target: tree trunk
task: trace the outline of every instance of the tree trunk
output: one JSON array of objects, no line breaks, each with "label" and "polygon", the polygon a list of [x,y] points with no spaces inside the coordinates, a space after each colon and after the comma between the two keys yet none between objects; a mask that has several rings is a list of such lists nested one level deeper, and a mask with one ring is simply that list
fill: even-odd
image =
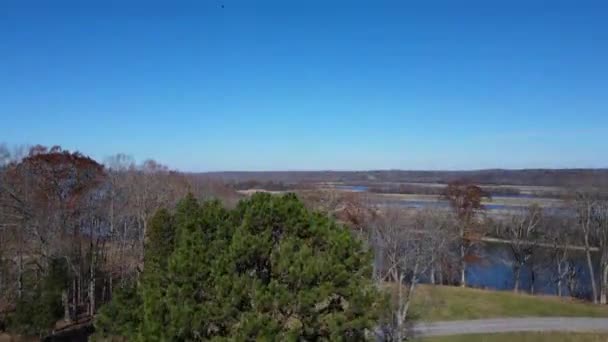
[{"label": "tree trunk", "polygon": [[416,262],[413,269],[413,273],[406,297],[403,296],[403,286],[404,274],[400,272],[399,279],[399,300],[398,309],[396,314],[397,324],[397,334],[396,332],[397,341],[401,341],[405,340],[405,325],[410,304],[412,300],[414,293],[416,284],[418,281],[417,277],[419,266],[418,262]]},{"label": "tree trunk", "polygon": [[532,268],[531,272],[531,276],[530,293],[532,295],[534,295],[535,291],[535,278],[536,274],[534,270]]},{"label": "tree trunk", "polygon": [[114,187],[112,184],[112,190],[110,206],[110,223],[110,235],[113,236],[114,234],[114,199],[115,195],[114,191]]},{"label": "tree trunk", "polygon": [[521,270],[521,266],[517,264],[517,265],[514,266],[514,285],[513,292],[517,293],[519,292],[520,280]]},{"label": "tree trunk", "polygon": [[557,295],[558,297],[562,297],[562,270],[561,262],[557,262],[557,269],[558,277],[556,287],[557,285]]},{"label": "tree trunk", "polygon": [[18,278],[17,280],[18,284],[17,289],[18,299],[22,299],[23,289],[23,257],[21,249],[19,253],[18,272]]},{"label": "tree trunk", "polygon": [[61,294],[62,303],[64,314],[64,321],[69,322],[71,322],[70,307],[68,295],[68,291],[67,290],[63,290]]},{"label": "tree trunk", "polygon": [[575,297],[576,293],[576,278],[570,274],[569,274],[567,279],[567,283],[569,295],[571,297]]},{"label": "tree trunk", "polygon": [[590,248],[589,240],[589,236],[586,231],[584,235],[585,251],[589,275],[592,288],[593,303],[597,304],[598,300],[598,294],[595,275],[593,263]]},{"label": "tree trunk", "polygon": [[113,288],[113,279],[112,274],[110,274],[108,282],[109,291],[108,296],[108,300],[109,302],[112,298]]},{"label": "tree trunk", "polygon": [[90,268],[89,293],[88,292],[89,300],[89,316],[93,316],[95,312],[95,254],[93,250],[92,253],[92,258]]},{"label": "tree trunk", "polygon": [[143,231],[142,234],[143,234],[142,239],[142,255],[145,248],[145,244],[147,239],[147,221],[144,217],[142,220]]},{"label": "tree trunk", "polygon": [[77,288],[76,289],[76,295],[77,303],[80,307],[80,304],[82,304],[82,293],[81,295],[82,288],[81,275],[80,277],[81,271],[80,273],[80,268],[79,266],[79,271],[77,276],[76,279]]},{"label": "tree trunk", "polygon": [[460,247],[461,277],[460,282],[461,287],[466,287],[466,263],[465,256],[466,258],[465,238],[465,234],[463,225],[461,223],[460,230]]},{"label": "tree trunk", "polygon": [[78,293],[77,286],[78,286],[77,281],[77,275],[74,275],[74,277],[72,281],[72,302],[73,312],[77,312],[78,305],[78,301],[77,294]]},{"label": "tree trunk", "polygon": [[601,304],[607,304],[608,280],[608,263],[604,263],[603,267],[602,278],[601,290],[600,301]]},{"label": "tree trunk", "polygon": [[402,312],[403,308],[402,304],[403,300],[403,288],[402,283],[403,279],[403,275],[400,275],[398,283],[398,308],[399,308],[396,313],[397,328],[396,337],[397,337],[397,341],[403,341],[402,320]]},{"label": "tree trunk", "polygon": [[461,287],[466,287],[466,268],[465,251],[464,240],[461,245],[461,280],[460,278]]},{"label": "tree trunk", "polygon": [[433,266],[435,265],[431,266],[430,273],[430,283],[434,285],[436,284],[435,271],[435,267]]},{"label": "tree trunk", "polygon": [[107,280],[106,278],[102,278],[102,282],[101,297],[101,302],[102,304],[108,302],[107,297]]}]

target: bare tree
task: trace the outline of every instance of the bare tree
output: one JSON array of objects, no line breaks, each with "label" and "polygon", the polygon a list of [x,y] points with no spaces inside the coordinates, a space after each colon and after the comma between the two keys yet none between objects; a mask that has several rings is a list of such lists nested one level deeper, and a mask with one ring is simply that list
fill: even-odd
[{"label": "bare tree", "polygon": [[596,231],[595,238],[600,254],[600,269],[601,273],[600,292],[600,304],[607,304],[608,300],[608,225],[608,198],[603,194],[596,207],[595,222]]},{"label": "bare tree", "polygon": [[173,206],[178,199],[186,195],[190,189],[186,178],[182,175],[176,172],[169,170],[167,166],[162,165],[153,160],[146,160],[139,166],[134,169],[129,170],[128,177],[129,190],[132,206],[135,212],[136,216],[142,244],[147,232],[147,223],[151,217],[159,208]]},{"label": "bare tree", "polygon": [[365,194],[352,192],[339,191],[331,189],[329,190],[315,190],[311,191],[307,190],[299,193],[299,195],[308,208],[324,212],[330,216],[345,224],[358,234],[365,237],[369,233],[367,230],[377,214],[378,209]]},{"label": "bare tree", "polygon": [[[13,222],[18,228],[17,247],[18,281],[17,292],[20,297],[23,291],[23,275],[29,268],[39,277],[47,272],[50,260],[59,258],[64,259],[72,267],[75,284],[81,285],[85,260],[82,243],[91,237],[83,234],[85,218],[90,210],[88,198],[95,193],[104,176],[103,167],[93,160],[76,152],[66,151],[57,146],[48,149],[42,146],[33,146],[28,155],[20,161],[9,164],[4,174],[1,192],[3,200],[1,206],[12,213]],[[75,286],[72,292],[73,298],[80,298],[80,286]],[[66,306],[65,313],[70,312]]]},{"label": "bare tree", "polygon": [[171,208],[192,188],[187,177],[151,160],[138,165],[130,157],[119,155],[106,160],[107,170],[95,161],[79,153],[66,151],[58,147],[33,146],[26,153],[24,149],[9,150],[5,145],[0,145],[0,306],[14,306],[24,294],[31,294],[48,271],[50,264],[58,259],[67,265],[70,284],[65,286],[61,297],[65,317],[68,321],[77,315],[93,315],[99,305],[110,299],[115,279],[123,282],[136,277],[142,261],[144,240],[147,223],[153,212],[162,207]]},{"label": "bare tree", "polygon": [[410,305],[421,276],[429,269],[432,260],[429,235],[424,229],[427,224],[422,216],[417,219],[401,209],[390,208],[383,212],[374,220],[371,235],[371,244],[375,252],[377,265],[375,265],[377,279],[382,282],[392,282],[396,287],[392,313],[389,324],[385,326],[383,332],[385,339],[401,341],[407,336],[407,322]]},{"label": "bare tree", "polygon": [[459,236],[460,262],[460,283],[462,287],[466,287],[466,258],[472,241],[476,240],[477,236],[480,232],[477,228],[479,227],[476,223],[475,219],[478,212],[484,209],[482,199],[491,197],[479,187],[475,185],[462,182],[451,182],[445,189],[442,198],[448,200],[458,220],[457,228]]},{"label": "bare tree", "polygon": [[499,237],[505,238],[508,242],[513,260],[512,264],[514,280],[513,292],[519,292],[520,287],[521,271],[529,262],[533,256],[540,241],[541,232],[540,227],[542,214],[541,208],[536,205],[532,205],[524,213],[516,213],[510,214],[508,218],[497,223],[496,230]]},{"label": "bare tree", "polygon": [[[443,283],[445,272],[443,268],[446,262],[452,263],[456,259],[452,248],[458,240],[458,236],[454,232],[453,228],[456,224],[452,214],[448,211],[438,208],[430,207],[432,208],[426,208],[414,214],[414,221],[415,227],[426,235],[429,260],[428,261],[428,268],[429,282],[432,284]],[[439,274],[439,279],[436,278]]]},{"label": "bare tree", "polygon": [[597,279],[595,275],[595,269],[591,252],[593,240],[597,233],[597,217],[599,201],[598,200],[598,194],[592,190],[590,191],[578,191],[575,195],[573,203],[576,210],[578,221],[578,226],[583,235],[583,241],[585,249],[585,255],[587,262],[587,269],[589,273],[589,278],[591,285],[591,289],[594,303],[598,303]]},{"label": "bare tree", "polygon": [[138,165],[133,158],[123,154],[118,154],[107,159],[106,164],[108,171],[108,181],[106,185],[107,199],[105,206],[105,216],[108,226],[109,233],[106,239],[105,252],[97,257],[103,257],[103,269],[108,275],[104,282],[104,286],[108,288],[111,294],[114,278],[118,278],[123,281],[137,275],[143,264],[143,252],[148,221],[155,211],[161,208],[172,208],[179,199],[187,194],[191,189],[189,180],[182,174],[171,170],[167,167],[149,159]]},{"label": "bare tree", "polygon": [[[549,245],[550,251],[549,256],[552,267],[553,280],[556,287],[556,294],[561,297],[564,292],[564,287],[569,287],[568,284],[574,284],[574,278],[577,274],[577,269],[576,264],[573,260],[572,246],[580,243],[575,237],[576,235],[572,228],[576,225],[567,217],[561,217],[547,216],[544,218],[545,226],[545,238]],[[573,295],[571,291],[569,295]]]}]

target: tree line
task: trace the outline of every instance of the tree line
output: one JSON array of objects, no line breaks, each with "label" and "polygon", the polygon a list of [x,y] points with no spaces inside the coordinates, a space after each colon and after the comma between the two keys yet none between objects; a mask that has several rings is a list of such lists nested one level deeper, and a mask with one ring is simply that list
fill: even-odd
[{"label": "tree line", "polygon": [[[575,295],[582,276],[587,276],[592,287],[591,301],[606,304],[608,288],[608,195],[597,189],[573,189],[565,212],[557,213],[535,206],[497,216],[488,214],[483,204],[490,196],[482,187],[466,182],[452,182],[442,192],[440,198],[450,203],[449,210],[431,207],[423,210],[405,210],[395,207],[375,205],[360,194],[326,190],[308,190],[281,196],[259,194],[241,200],[232,187],[212,177],[176,172],[152,160],[138,163],[123,154],[109,158],[102,164],[82,154],[53,147],[36,146],[26,150],[0,148],[0,323],[19,333],[44,335],[59,327],[95,317],[97,336],[147,340],[161,340],[277,338],[337,339],[349,335],[353,341],[376,335],[388,340],[401,340],[406,337],[412,299],[420,282],[467,286],[467,269],[476,259],[476,247],[490,239],[498,239],[509,247],[515,292],[520,290],[521,272],[537,272],[541,267],[551,272],[557,295]],[[584,253],[586,272],[575,261],[577,253]],[[383,296],[387,287],[392,296],[388,303]]]},{"label": "tree line", "polygon": [[574,186],[578,187],[597,186],[608,186],[608,169],[523,169],[519,170],[497,169],[486,169],[488,170],[454,171],[372,170],[368,171],[278,171],[250,172],[242,171],[220,172],[209,172],[207,176],[229,182],[236,182],[252,180],[263,182],[269,181],[295,184],[296,183],[309,183],[340,182],[349,184],[364,185],[381,182],[386,183],[436,183],[447,184],[452,182],[463,181],[474,184],[491,186],[496,185],[504,185],[564,187]]},{"label": "tree line", "polygon": [[238,201],[230,187],[204,177],[176,172],[152,160],[138,164],[125,155],[114,156],[102,164],[82,154],[53,147],[36,146],[26,150],[1,149],[0,184],[0,327],[14,333],[43,336],[77,324],[87,324],[93,318],[96,339],[159,340],[240,340],[261,339],[364,340],[374,333],[374,327],[381,318],[383,297],[373,283],[371,253],[365,243],[328,215],[308,208],[294,195],[275,196],[260,194]]},{"label": "tree line", "polygon": [[[99,305],[110,300],[114,289],[137,278],[143,267],[144,245],[150,219],[160,208],[171,208],[189,192],[202,197],[224,197],[228,203],[234,202],[234,195],[230,189],[218,183],[174,171],[150,159],[139,164],[126,155],[117,155],[107,159],[104,165],[80,153],[64,150],[57,146],[49,148],[40,146],[10,150],[7,146],[0,146],[0,321],[6,313],[13,313],[13,322],[19,332],[36,334],[48,331],[60,310],[63,321],[68,324],[95,313]],[[51,311],[40,310],[37,306],[46,295],[49,301],[58,301]]]}]

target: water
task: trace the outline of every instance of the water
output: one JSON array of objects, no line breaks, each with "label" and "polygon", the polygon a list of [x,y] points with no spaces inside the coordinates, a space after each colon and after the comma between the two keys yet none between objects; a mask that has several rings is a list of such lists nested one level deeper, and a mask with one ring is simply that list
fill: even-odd
[{"label": "water", "polygon": [[368,186],[356,185],[337,185],[336,184],[335,189],[339,190],[355,192],[366,192],[370,189],[369,188]]},{"label": "water", "polygon": [[[476,261],[468,264],[467,273],[467,286],[500,290],[513,290],[514,284],[513,256],[509,244],[489,243],[481,243],[475,247],[472,253]],[[551,249],[539,247],[534,258],[534,292],[538,294],[557,295],[557,280],[555,266],[550,257]],[[566,279],[562,280],[562,295],[590,299],[592,295],[591,284],[585,257],[582,251],[570,251],[572,262],[577,271],[577,283],[575,293],[570,293],[566,284]],[[377,201],[376,205],[418,209],[429,208],[442,208],[446,209],[450,207],[450,203],[444,200],[428,201],[405,198],[384,198]],[[520,291],[529,292],[533,284],[531,268],[531,263],[523,266],[520,275]],[[507,205],[490,203],[483,206],[489,211],[507,210],[512,211],[524,211],[530,208],[525,205]],[[543,209],[547,214],[571,216],[575,214],[571,209],[560,207],[548,207]],[[368,191],[368,186],[348,185],[336,186],[337,189],[358,192]],[[501,195],[496,197],[527,198],[532,198],[536,196],[529,194],[514,194],[512,195]],[[594,260],[597,268],[598,260]]]},{"label": "water", "polygon": [[[419,209],[428,208],[449,208],[449,202],[440,200],[432,201],[419,200],[408,198],[397,198],[393,199],[385,199],[379,200],[377,204],[381,205],[394,206],[405,208],[415,208]],[[521,205],[509,205],[489,203],[483,206],[488,210],[503,210],[520,211],[527,210],[529,206]],[[370,187],[362,185],[336,185],[335,189],[344,191],[357,192],[368,192]],[[535,198],[536,196],[532,194],[527,194],[503,194],[494,196],[497,198],[501,197],[512,198],[520,198],[524,199]]]},{"label": "water", "polygon": [[[509,245],[496,243],[483,243],[475,247],[473,253],[476,257],[476,261],[469,263],[467,271],[467,282],[469,286],[474,287],[501,290],[513,290],[514,282],[512,262],[513,258]],[[540,294],[556,295],[557,291],[554,267],[550,260],[550,248],[538,248],[535,259],[535,276],[534,287],[535,293]],[[580,251],[571,251],[573,262],[578,272],[576,293],[570,294],[564,281],[562,289],[564,295],[571,295],[583,298],[590,299],[592,293],[588,270],[584,253]],[[526,265],[521,271],[520,282],[520,291],[529,292],[532,284],[531,269],[530,265]],[[597,260],[595,260],[597,268]]]},{"label": "water", "polygon": [[[450,208],[450,203],[446,201],[439,200],[435,201],[411,200],[412,199],[388,199],[377,202],[379,205],[394,206],[405,208],[414,208],[418,209],[431,208]],[[529,207],[525,206],[504,205],[500,204],[485,204],[484,207],[488,210],[525,210]]]},{"label": "water", "polygon": [[529,199],[535,198],[539,197],[533,194],[525,193],[520,193],[518,194],[490,194],[492,198],[493,197],[497,197],[516,198],[520,198]]},{"label": "water", "polygon": [[[335,185],[335,189],[346,191],[359,192],[369,192],[369,186],[361,185]],[[536,194],[524,193],[517,194],[489,194],[493,197],[519,198],[526,199],[537,198]]]}]

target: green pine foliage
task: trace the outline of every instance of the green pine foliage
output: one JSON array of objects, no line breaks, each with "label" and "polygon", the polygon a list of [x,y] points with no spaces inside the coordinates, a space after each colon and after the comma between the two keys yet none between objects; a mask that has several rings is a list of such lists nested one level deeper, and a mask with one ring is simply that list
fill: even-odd
[{"label": "green pine foliage", "polygon": [[48,272],[39,283],[34,285],[32,289],[28,291],[24,291],[23,297],[18,301],[15,312],[9,315],[7,322],[7,330],[11,332],[27,335],[36,335],[43,336],[52,330],[56,322],[63,317],[62,295],[62,291],[68,283],[68,271],[66,263],[63,259],[51,259],[49,265]]},{"label": "green pine foliage", "polygon": [[142,339],[148,341],[161,341],[166,340],[164,330],[167,323],[167,306],[165,302],[165,289],[168,284],[167,277],[167,267],[169,257],[173,251],[175,239],[175,224],[172,216],[166,209],[160,209],[151,219],[148,226],[144,259],[144,270],[141,276],[141,281],[139,286],[129,284],[114,292],[112,300],[101,308],[95,320],[95,339],[102,340],[121,338],[128,340]]},{"label": "green pine foliage", "polygon": [[361,340],[365,331],[375,319],[373,307],[378,296],[371,282],[371,259],[360,243],[345,229],[323,215],[308,212],[293,194],[280,197],[261,194],[241,203],[237,210],[239,225],[233,236],[230,248],[233,270],[247,290],[244,296],[245,310],[234,327],[235,336],[247,339],[259,336],[270,336],[285,340],[304,338],[308,340],[331,339]]},{"label": "green pine foliage", "polygon": [[221,299],[226,297],[222,290],[225,283],[222,277],[227,275],[226,261],[222,254],[226,252],[230,228],[229,221],[229,213],[216,201],[205,203],[199,206],[187,198],[178,208],[176,216],[176,221],[180,222],[178,229],[178,238],[175,250],[169,261],[169,276],[171,280],[167,292],[167,302],[170,307],[170,319],[167,326],[167,330],[173,339],[184,340],[195,340],[203,338],[208,338],[225,330],[226,323],[230,316],[229,312],[230,306]]},{"label": "green pine foliage", "polygon": [[174,215],[162,210],[152,219],[146,249],[145,269],[140,285],[143,307],[138,334],[141,341],[194,341],[198,340],[237,341],[269,340],[292,341],[303,340],[356,341],[365,340],[367,334],[376,324],[380,310],[380,296],[371,280],[371,256],[360,242],[348,230],[325,215],[308,211],[294,194],[275,196],[267,194],[257,194],[241,202],[233,211],[226,210],[218,201],[199,204],[191,195],[181,201]]},{"label": "green pine foliage", "polygon": [[114,290],[112,300],[108,303],[101,307],[95,319],[94,325],[95,329],[95,333],[93,340],[103,341],[110,340],[133,340],[137,337],[137,333],[141,322],[141,313],[143,305],[141,296],[137,291],[135,284],[126,284],[125,286]]},{"label": "green pine foliage", "polygon": [[172,216],[167,210],[161,209],[152,217],[149,223],[144,260],[144,269],[141,280],[141,293],[143,301],[143,305],[142,310],[143,314],[140,332],[140,340],[145,341],[162,341],[166,340],[165,331],[168,320],[168,307],[166,301],[166,291],[169,281],[167,272],[168,262],[170,256],[174,248],[176,231]]}]

